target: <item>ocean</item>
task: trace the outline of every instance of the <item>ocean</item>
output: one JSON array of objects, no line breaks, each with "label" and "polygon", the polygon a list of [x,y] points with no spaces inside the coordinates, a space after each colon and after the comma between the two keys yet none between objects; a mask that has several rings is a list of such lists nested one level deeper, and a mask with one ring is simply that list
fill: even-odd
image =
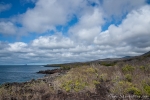
[{"label": "ocean", "polygon": [[37,79],[42,77],[45,75],[43,74],[37,74],[36,72],[40,71],[40,70],[55,69],[57,68],[55,67],[46,67],[38,65],[0,65],[0,84],[3,84],[9,82],[24,82],[29,81],[33,79]]}]

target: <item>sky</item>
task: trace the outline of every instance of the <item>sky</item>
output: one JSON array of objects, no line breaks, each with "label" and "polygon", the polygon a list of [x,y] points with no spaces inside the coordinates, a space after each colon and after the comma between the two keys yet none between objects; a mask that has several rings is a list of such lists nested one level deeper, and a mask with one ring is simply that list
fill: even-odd
[{"label": "sky", "polygon": [[117,58],[127,56],[137,56],[150,51],[150,0],[0,0],[0,64],[52,64],[57,63],[80,62],[88,61],[107,58]]}]

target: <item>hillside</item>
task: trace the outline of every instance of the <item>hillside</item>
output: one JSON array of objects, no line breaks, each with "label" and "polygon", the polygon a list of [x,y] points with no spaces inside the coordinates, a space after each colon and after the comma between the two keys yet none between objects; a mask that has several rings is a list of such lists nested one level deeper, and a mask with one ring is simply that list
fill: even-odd
[{"label": "hillside", "polygon": [[150,50],[149,52],[142,54],[144,55],[136,56],[128,56],[121,58],[113,58],[101,59],[92,61],[84,62],[75,62],[71,63],[57,64],[48,64],[44,66],[47,67],[67,67],[65,68],[78,66],[85,65],[98,64],[102,64],[103,65],[108,64],[108,67],[110,65],[111,67],[111,63],[113,65],[120,62],[133,61],[137,61],[137,62],[141,60],[146,60],[146,62],[149,58],[150,60]]}]

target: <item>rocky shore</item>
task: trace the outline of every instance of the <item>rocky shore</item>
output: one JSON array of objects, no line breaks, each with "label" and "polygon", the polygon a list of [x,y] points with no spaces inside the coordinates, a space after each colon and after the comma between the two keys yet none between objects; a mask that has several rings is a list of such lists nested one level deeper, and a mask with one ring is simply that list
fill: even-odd
[{"label": "rocky shore", "polygon": [[[58,69],[54,69],[52,70],[48,70],[36,72],[39,73],[46,74],[45,77],[35,80],[34,79],[28,82],[16,83],[18,82],[10,83],[6,83],[0,86],[4,89],[2,90],[10,90],[10,95],[7,91],[7,94],[1,94],[0,99],[1,100],[107,100],[106,98],[106,94],[109,92],[107,88],[102,85],[98,85],[96,86],[97,88],[96,93],[92,93],[89,91],[77,93],[67,93],[63,91],[59,90],[55,91],[47,90],[53,87],[53,82],[56,78],[62,76],[63,74],[64,76],[67,71],[67,70]],[[4,92],[6,91],[2,91]]]},{"label": "rocky shore", "polygon": [[59,73],[63,73],[65,71],[61,69],[54,69],[52,70],[45,70],[37,72],[37,73],[44,74],[50,74]]}]

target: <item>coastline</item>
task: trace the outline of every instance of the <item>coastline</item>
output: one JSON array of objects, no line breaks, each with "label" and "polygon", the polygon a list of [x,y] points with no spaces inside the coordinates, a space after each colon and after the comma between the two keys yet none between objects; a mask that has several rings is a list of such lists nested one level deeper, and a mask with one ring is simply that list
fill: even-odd
[{"label": "coastline", "polygon": [[37,79],[40,78],[44,76],[44,74],[37,74],[36,72],[40,71],[41,70],[55,69],[58,67],[46,67],[39,65],[26,65],[28,66],[20,65],[0,65],[0,84],[15,82],[19,82],[18,83],[29,81],[33,79]]},{"label": "coastline", "polygon": [[108,61],[95,63],[90,63],[90,65],[85,63],[80,65],[75,63],[61,66],[60,69],[57,69],[41,71],[37,72],[38,73],[46,74],[45,76],[41,78],[36,80],[32,80],[28,82],[18,83],[10,83],[4,84],[0,86],[0,100],[140,100],[149,100],[150,98],[150,55],[148,54],[149,55],[138,56],[140,57],[135,57],[129,60],[112,61]]}]

